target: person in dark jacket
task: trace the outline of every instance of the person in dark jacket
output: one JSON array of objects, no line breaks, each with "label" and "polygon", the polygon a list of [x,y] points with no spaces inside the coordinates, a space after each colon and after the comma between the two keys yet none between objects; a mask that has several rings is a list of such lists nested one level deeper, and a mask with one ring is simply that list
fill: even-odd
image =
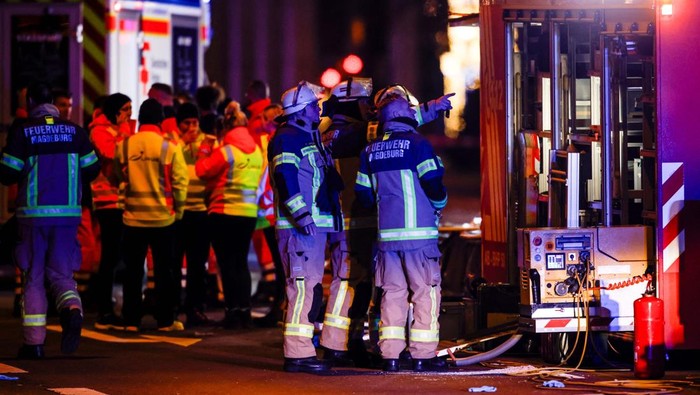
[{"label": "person in dark jacket", "polygon": [[[314,332],[313,320],[320,312],[323,296],[321,282],[323,274],[325,252],[328,234],[342,229],[342,220],[337,193],[341,189],[330,184],[335,170],[330,154],[323,148],[318,128],[320,113],[316,87],[303,81],[295,87],[286,91],[282,96],[283,113],[286,120],[277,130],[268,147],[268,157],[270,177],[274,192],[277,217],[275,226],[278,245],[286,275],[286,293],[289,305],[285,320],[284,340],[285,372],[316,372],[329,370],[329,363],[317,359],[312,339]],[[335,178],[340,178],[336,171]]]},{"label": "person in dark jacket", "polygon": [[80,126],[60,118],[58,109],[52,104],[51,88],[47,84],[35,83],[28,88],[29,119],[11,132],[10,138],[0,160],[0,182],[6,185],[17,183],[16,215],[18,223],[19,242],[15,250],[16,263],[25,274],[24,295],[24,307],[22,313],[24,343],[19,351],[18,358],[37,359],[43,358],[46,327],[47,300],[45,286],[47,280],[59,312],[62,331],[61,351],[66,354],[73,353],[78,347],[83,319],[82,304],[73,274],[81,265],[81,253],[77,238],[77,232],[81,217],[81,205],[82,183],[94,179],[100,169],[98,159],[86,133]]},{"label": "person in dark jacket", "polygon": [[[379,120],[383,125],[383,137],[372,142],[361,152],[359,169],[355,186],[356,197],[364,207],[377,207],[378,233],[375,282],[382,290],[379,345],[384,362],[384,371],[400,370],[399,357],[407,346],[412,357],[414,371],[444,370],[446,366],[445,361],[434,356],[439,340],[439,314],[441,293],[440,254],[437,243],[440,212],[447,204],[447,193],[442,181],[444,170],[443,164],[428,141],[416,131],[415,111],[405,96],[400,94],[390,94],[378,102]],[[413,317],[407,339],[406,330],[409,301],[413,304]]]}]

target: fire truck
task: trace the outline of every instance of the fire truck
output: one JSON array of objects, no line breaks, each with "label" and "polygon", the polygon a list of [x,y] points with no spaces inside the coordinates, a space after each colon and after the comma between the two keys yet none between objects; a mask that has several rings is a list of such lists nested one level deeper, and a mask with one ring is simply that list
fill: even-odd
[{"label": "fire truck", "polygon": [[693,72],[700,55],[693,44],[700,9],[694,0],[482,0],[478,17],[481,34],[481,104],[480,108],[482,275],[490,281],[517,284],[520,290],[520,330],[542,334],[543,340],[587,326],[594,331],[631,331],[634,323],[632,305],[652,280],[656,295],[664,301],[665,347],[669,350],[700,350],[700,318],[692,306],[700,294],[697,281],[700,277],[700,228],[692,218],[700,218],[700,155],[696,154],[700,141],[695,114],[700,81]]},{"label": "fire truck", "polygon": [[0,124],[9,125],[19,104],[17,93],[29,81],[39,78],[71,93],[74,99],[73,121],[80,124],[91,114],[95,100],[101,95],[119,92],[127,94],[137,106],[145,99],[149,86],[157,82],[169,84],[177,92],[193,94],[206,80],[203,64],[204,53],[209,44],[210,32],[209,2],[197,0],[159,0],[137,1],[122,0],[48,1],[33,1],[9,0],[0,5],[0,39],[3,63],[0,73]]}]

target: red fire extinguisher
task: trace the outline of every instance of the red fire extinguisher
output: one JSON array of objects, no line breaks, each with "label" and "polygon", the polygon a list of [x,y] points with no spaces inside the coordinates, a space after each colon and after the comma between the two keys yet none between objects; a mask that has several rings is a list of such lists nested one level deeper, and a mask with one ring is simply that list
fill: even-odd
[{"label": "red fire extinguisher", "polygon": [[634,374],[636,378],[643,379],[657,379],[664,376],[665,366],[664,317],[664,312],[663,301],[653,295],[653,291],[648,290],[645,294],[634,302]]}]

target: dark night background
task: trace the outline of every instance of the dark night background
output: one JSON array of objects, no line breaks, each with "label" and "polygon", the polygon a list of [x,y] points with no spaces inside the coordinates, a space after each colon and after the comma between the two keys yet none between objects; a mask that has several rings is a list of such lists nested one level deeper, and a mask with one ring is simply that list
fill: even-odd
[{"label": "dark night background", "polygon": [[[446,50],[447,0],[354,0],[346,1],[260,0],[256,1],[236,0],[211,0],[213,35],[211,45],[205,56],[205,68],[210,80],[223,86],[230,97],[240,100],[247,85],[252,79],[262,79],[270,84],[272,101],[278,101],[282,92],[303,79],[319,84],[322,72],[330,66],[340,70],[340,61],[351,52],[359,56],[364,60],[364,68],[357,76],[373,78],[375,90],[392,83],[401,83],[422,101],[443,95],[443,77],[440,71],[439,55]],[[440,122],[430,126],[426,132],[441,131],[442,126]]]}]

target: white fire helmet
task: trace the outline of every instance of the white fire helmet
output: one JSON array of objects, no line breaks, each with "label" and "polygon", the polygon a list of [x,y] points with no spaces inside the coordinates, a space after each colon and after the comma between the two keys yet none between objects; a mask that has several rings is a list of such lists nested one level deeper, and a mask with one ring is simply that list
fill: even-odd
[{"label": "white fire helmet", "polygon": [[297,86],[286,91],[282,94],[281,99],[284,115],[290,115],[302,110],[309,104],[318,101],[322,96],[323,92],[323,88],[317,85],[312,84],[306,81],[300,81]]},{"label": "white fire helmet", "polygon": [[395,85],[390,85],[380,90],[375,94],[374,99],[374,104],[377,108],[381,102],[387,98],[391,96],[399,96],[403,97],[414,107],[420,105],[416,97],[412,95],[410,91],[404,86],[399,84],[393,84]]},{"label": "white fire helmet", "polygon": [[371,96],[373,86],[372,85],[372,78],[354,78],[352,77],[347,80],[339,83],[331,90],[331,94],[337,97],[340,102],[357,100],[361,98],[366,98]]}]

